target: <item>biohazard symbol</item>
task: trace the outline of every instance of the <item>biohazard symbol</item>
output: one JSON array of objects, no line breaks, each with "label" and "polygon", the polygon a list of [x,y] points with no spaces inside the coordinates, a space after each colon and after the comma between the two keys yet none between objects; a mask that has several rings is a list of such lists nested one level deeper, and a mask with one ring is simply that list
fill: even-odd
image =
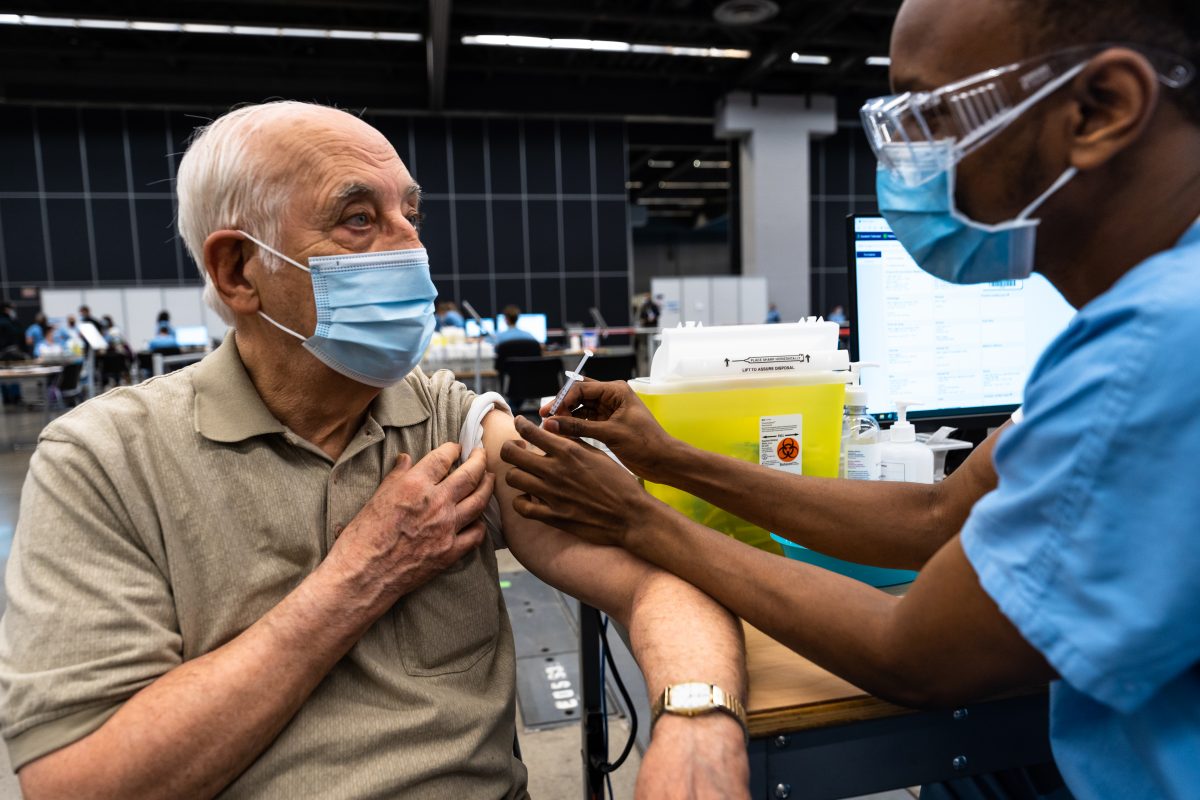
[{"label": "biohazard symbol", "polygon": [[782,463],[789,463],[795,460],[798,456],[800,451],[798,442],[793,437],[786,437],[778,442],[776,449],[777,456]]}]

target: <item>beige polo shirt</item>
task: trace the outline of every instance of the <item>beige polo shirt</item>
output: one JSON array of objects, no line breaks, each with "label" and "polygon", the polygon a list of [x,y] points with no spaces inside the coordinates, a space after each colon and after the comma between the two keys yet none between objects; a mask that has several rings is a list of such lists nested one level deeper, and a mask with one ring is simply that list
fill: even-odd
[{"label": "beige polo shirt", "polygon": [[[7,573],[8,606],[0,625],[0,729],[16,768],[98,729],[126,700],[165,672],[236,637],[294,589],[322,561],[340,531],[366,503],[402,452],[418,460],[439,444],[455,440],[474,395],[444,371],[428,377],[418,370],[379,395],[362,427],[337,462],[277,422],[259,398],[231,337],[198,365],[90,400],[45,428],[29,468]],[[499,586],[493,545],[487,541],[461,563],[400,601],[373,626],[322,682],[272,745],[221,796],[229,798],[525,798],[526,769],[514,756],[515,659],[512,635]]]}]

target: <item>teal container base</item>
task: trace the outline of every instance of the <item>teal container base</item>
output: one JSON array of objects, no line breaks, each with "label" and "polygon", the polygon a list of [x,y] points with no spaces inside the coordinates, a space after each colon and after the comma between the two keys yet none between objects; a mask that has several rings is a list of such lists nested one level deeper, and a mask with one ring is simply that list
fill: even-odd
[{"label": "teal container base", "polygon": [[771,539],[780,544],[787,558],[811,564],[854,579],[875,587],[883,587],[912,582],[917,576],[917,572],[905,570],[883,568],[863,565],[831,557],[791,542],[771,532]]}]

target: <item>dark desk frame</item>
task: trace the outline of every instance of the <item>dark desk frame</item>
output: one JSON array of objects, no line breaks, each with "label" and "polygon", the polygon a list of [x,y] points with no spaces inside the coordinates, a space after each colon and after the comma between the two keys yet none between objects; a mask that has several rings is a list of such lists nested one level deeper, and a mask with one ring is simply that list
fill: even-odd
[{"label": "dark desk frame", "polygon": [[[1051,761],[1047,691],[983,702],[955,710],[914,712],[835,725],[756,736],[749,744],[751,798],[758,800],[829,800],[966,777],[1011,768],[1033,766]],[[599,612],[580,603],[579,622],[584,800],[603,800],[604,775],[600,768],[607,759],[601,710]]]}]

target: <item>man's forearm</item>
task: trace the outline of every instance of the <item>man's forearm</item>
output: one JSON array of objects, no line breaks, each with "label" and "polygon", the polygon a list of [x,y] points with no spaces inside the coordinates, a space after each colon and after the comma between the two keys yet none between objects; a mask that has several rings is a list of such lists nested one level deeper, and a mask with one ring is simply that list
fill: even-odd
[{"label": "man's forearm", "polygon": [[[670,684],[696,680],[716,684],[746,700],[744,649],[740,625],[728,611],[695,587],[617,547],[593,545],[557,529],[521,517],[512,507],[518,492],[506,482],[511,466],[498,457],[502,443],[517,438],[510,416],[492,413],[484,421],[484,441],[489,453],[489,468],[497,473],[496,492],[508,541],[514,555],[539,578],[604,611],[628,629],[634,655],[645,676],[651,700]],[[712,721],[686,728],[712,727],[728,734],[737,723]],[[632,477],[622,475],[640,495]],[[732,739],[740,743],[740,727]]]},{"label": "man's forearm", "polygon": [[662,570],[654,569],[647,572],[634,594],[630,610],[629,633],[633,653],[643,671],[651,700],[657,698],[666,686],[680,682],[697,681],[716,684],[746,701],[746,679],[743,635],[740,624],[731,613],[697,588]]},{"label": "man's forearm", "polygon": [[265,750],[338,660],[349,650],[380,612],[366,592],[356,598],[336,566],[328,560],[260,620],[224,646],[173,669],[133,696],[93,734],[27,765],[19,772],[23,790],[29,800],[48,798],[203,798],[217,795]]},{"label": "man's forearm", "polygon": [[959,531],[973,503],[996,485],[990,459],[994,436],[981,445],[954,475],[937,485],[799,477],[725,456],[704,452],[678,441],[660,463],[665,481],[752,523],[819,552],[852,561],[886,567],[919,569],[935,552]]}]

